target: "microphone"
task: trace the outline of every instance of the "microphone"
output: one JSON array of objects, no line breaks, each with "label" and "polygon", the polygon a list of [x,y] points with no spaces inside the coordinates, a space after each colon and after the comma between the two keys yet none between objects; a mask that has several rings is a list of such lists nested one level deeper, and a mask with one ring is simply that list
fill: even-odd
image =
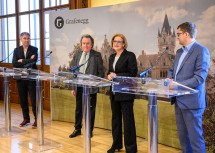
[{"label": "microphone", "polygon": [[[24,65],[23,68],[32,68],[33,65],[37,63],[37,62],[42,60],[42,58],[41,58],[37,61],[35,61]],[[44,59],[48,57],[52,54],[52,51],[50,51],[50,52],[46,57],[45,55]]]},{"label": "microphone", "polygon": [[159,57],[156,61],[155,64],[154,64],[150,67],[141,72],[139,76],[142,77],[146,76],[147,77],[148,76],[148,72],[158,64],[161,59],[161,58],[169,49],[169,47],[166,47],[162,53],[161,53]]},{"label": "microphone", "polygon": [[[89,61],[90,57],[86,60],[86,62],[80,65],[71,67],[70,70],[71,72],[75,72],[76,70],[79,71],[81,69],[79,68],[83,66]],[[97,58],[97,55],[93,55],[96,56]]]},{"label": "microphone", "polygon": [[6,58],[1,60],[0,63],[4,62],[6,60],[12,55],[14,51],[10,53]]},{"label": "microphone", "polygon": [[71,69],[70,67],[70,71],[75,72],[77,69],[79,72],[80,68],[81,67],[87,63],[89,61],[87,60],[86,62],[80,65],[72,67]]}]

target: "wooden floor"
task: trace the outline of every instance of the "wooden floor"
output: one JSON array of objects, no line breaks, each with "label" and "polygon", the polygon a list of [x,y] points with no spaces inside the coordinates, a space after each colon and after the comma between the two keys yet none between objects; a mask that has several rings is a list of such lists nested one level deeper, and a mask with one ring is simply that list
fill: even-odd
[{"label": "wooden floor", "polygon": [[[72,139],[68,138],[69,134],[74,130],[74,124],[65,122],[55,121],[51,121],[50,112],[44,110],[44,135],[45,139],[44,144],[50,140],[57,143],[59,145],[50,144],[56,146],[61,145],[58,148],[45,151],[45,152],[50,153],[79,153],[83,152],[83,135],[77,137]],[[16,128],[25,130],[26,132],[12,136],[6,137],[0,137],[0,153],[29,153],[36,152],[31,150],[26,146],[22,144],[28,144],[33,140],[37,140],[38,133],[37,129],[32,129],[30,125],[26,127],[20,128],[18,126],[22,120],[21,110],[19,105],[12,103],[11,106],[11,121],[12,129]],[[110,147],[112,143],[111,131],[98,128],[94,128],[94,135],[91,140],[91,153],[106,153]],[[147,141],[141,138],[137,138],[138,153],[147,153]],[[158,153],[176,153],[180,152],[180,150],[166,146],[162,145],[158,145]],[[5,127],[3,102],[0,102],[0,125],[1,131]],[[120,152],[125,153],[125,147]],[[31,124],[34,122],[33,117],[32,116]]]}]

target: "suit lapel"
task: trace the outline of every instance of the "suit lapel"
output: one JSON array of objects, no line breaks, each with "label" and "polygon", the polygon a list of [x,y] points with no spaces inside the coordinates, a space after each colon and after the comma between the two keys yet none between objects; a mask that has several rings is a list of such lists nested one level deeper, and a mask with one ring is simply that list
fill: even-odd
[{"label": "suit lapel", "polygon": [[[32,50],[31,51],[31,46],[29,44],[26,54],[26,59],[30,57],[29,56]],[[24,54],[24,51],[23,52]]]},{"label": "suit lapel", "polygon": [[192,46],[183,60],[179,68],[178,73],[180,71],[184,64],[188,59],[193,52],[195,47],[195,43],[194,42],[193,46]]},{"label": "suit lapel", "polygon": [[[121,63],[124,63],[124,61],[126,54],[127,51],[125,49],[120,56],[117,62],[116,63],[115,67],[115,71],[116,73],[119,67],[120,67]],[[115,58],[115,57],[114,56],[114,58]]]},{"label": "suit lapel", "polygon": [[86,71],[89,67],[90,68],[91,63],[93,63],[94,59],[93,60],[94,56],[94,52],[91,50],[89,54],[89,58],[87,64],[86,62],[87,66],[86,64]]},{"label": "suit lapel", "polygon": [[79,65],[80,59],[82,55],[83,51],[81,53],[80,51],[77,57],[76,63],[74,64]]},{"label": "suit lapel", "polygon": [[117,53],[113,54],[114,55],[110,56],[110,61],[109,65],[111,66],[110,71],[110,72],[114,72],[113,65],[116,54]]},{"label": "suit lapel", "polygon": [[174,74],[173,74],[175,77],[177,68],[179,61],[179,60],[183,52],[183,50],[181,49],[176,53],[178,54],[175,59],[174,70]]},{"label": "suit lapel", "polygon": [[23,45],[21,48],[21,53],[22,59],[25,59],[24,50]]}]

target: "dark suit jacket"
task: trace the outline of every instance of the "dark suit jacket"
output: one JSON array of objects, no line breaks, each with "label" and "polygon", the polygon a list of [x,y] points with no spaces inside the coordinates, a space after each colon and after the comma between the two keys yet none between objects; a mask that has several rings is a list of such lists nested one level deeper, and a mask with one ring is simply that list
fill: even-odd
[{"label": "dark suit jacket", "polygon": [[[182,62],[178,72],[176,76],[177,81],[176,79],[175,81],[181,84],[197,90],[198,90],[198,94],[194,94],[181,96],[176,97],[177,105],[178,103],[179,108],[184,109],[192,109],[205,108],[206,106],[206,94],[205,85],[206,79],[210,65],[210,55],[208,49],[205,47],[196,42],[195,42],[187,54]],[[181,49],[177,50],[175,59],[171,69],[169,70],[168,75],[169,78],[174,78],[179,60],[181,55],[183,51],[184,50]]]},{"label": "dark suit jacket", "polygon": [[[104,77],[103,64],[103,59],[102,61],[101,53],[98,52],[94,50],[91,50],[89,56],[89,60],[88,60],[86,69],[85,74],[90,74],[100,77],[104,78],[102,77]],[[83,52],[81,51],[77,53],[74,57],[72,61],[72,66],[78,66],[79,64],[79,62]]]},{"label": "dark suit jacket", "polygon": [[[12,64],[13,64],[13,67],[18,68],[24,68],[25,65],[29,64],[29,68],[37,69],[36,63],[38,58],[38,48],[37,48],[33,46],[29,45],[26,55],[26,57],[25,59],[23,48],[23,46],[20,46],[14,49]],[[23,63],[18,62],[19,59],[23,59],[22,62]],[[33,55],[35,55],[34,59],[31,59],[32,54]]]},{"label": "dark suit jacket", "polygon": [[[98,52],[94,50],[91,50],[89,56],[88,63],[87,61],[87,66],[85,72],[85,74],[90,74],[100,77],[104,78],[103,59],[102,61],[101,53]],[[81,51],[77,53],[74,57],[72,61],[72,66],[78,66],[79,64],[79,62],[83,52]],[[98,92],[98,88],[90,88],[90,93],[94,93]],[[74,86],[72,86],[72,89],[74,89]]]},{"label": "dark suit jacket", "polygon": [[[137,63],[135,54],[132,52],[128,51],[125,49],[122,53],[117,62],[115,66],[115,72],[113,68],[113,64],[116,54],[116,53],[111,55],[109,59],[109,68],[108,75],[111,71],[112,72],[116,73],[117,76],[121,76],[136,77],[138,71],[137,67]],[[124,101],[133,100],[135,95],[131,94],[119,93],[115,93],[114,100],[117,101]],[[111,91],[110,96],[112,100],[112,98],[113,94]]]}]

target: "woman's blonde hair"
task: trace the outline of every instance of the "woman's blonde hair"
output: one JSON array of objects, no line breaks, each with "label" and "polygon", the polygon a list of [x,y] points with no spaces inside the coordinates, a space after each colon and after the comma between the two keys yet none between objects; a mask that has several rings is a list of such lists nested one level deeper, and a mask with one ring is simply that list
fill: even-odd
[{"label": "woman's blonde hair", "polygon": [[113,48],[113,44],[115,37],[119,37],[122,38],[124,45],[123,47],[126,49],[128,46],[127,40],[125,36],[122,34],[118,33],[114,35],[111,40],[111,45]]}]

